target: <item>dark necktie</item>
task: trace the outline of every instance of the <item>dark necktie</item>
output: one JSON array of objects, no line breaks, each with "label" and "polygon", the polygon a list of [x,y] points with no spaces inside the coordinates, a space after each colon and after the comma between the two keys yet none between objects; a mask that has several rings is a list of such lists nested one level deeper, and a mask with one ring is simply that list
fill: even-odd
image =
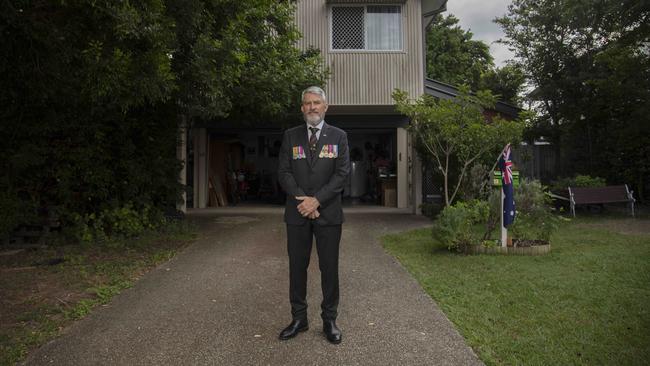
[{"label": "dark necktie", "polygon": [[310,132],[311,130],[311,135],[309,140],[310,150],[312,154],[314,154],[316,150],[316,145],[318,140],[317,135],[317,131],[319,131],[319,129],[314,127],[309,127]]}]

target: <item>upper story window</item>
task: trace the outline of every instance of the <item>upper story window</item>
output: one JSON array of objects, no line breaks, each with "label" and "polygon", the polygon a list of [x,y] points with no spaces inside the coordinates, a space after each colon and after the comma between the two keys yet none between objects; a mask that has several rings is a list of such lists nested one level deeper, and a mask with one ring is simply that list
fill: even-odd
[{"label": "upper story window", "polygon": [[369,5],[367,6],[332,6],[331,11],[331,46],[333,50],[389,50],[393,51],[402,49],[402,35],[401,6],[395,5]]}]

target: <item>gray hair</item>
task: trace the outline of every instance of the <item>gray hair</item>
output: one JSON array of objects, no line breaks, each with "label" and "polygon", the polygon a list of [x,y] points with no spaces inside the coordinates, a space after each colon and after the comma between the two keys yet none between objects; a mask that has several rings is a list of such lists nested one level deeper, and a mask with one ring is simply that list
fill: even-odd
[{"label": "gray hair", "polygon": [[311,86],[302,91],[301,100],[305,100],[304,99],[305,94],[310,93],[319,95],[323,100],[326,104],[327,102],[327,98],[325,93],[323,89],[317,86]]}]

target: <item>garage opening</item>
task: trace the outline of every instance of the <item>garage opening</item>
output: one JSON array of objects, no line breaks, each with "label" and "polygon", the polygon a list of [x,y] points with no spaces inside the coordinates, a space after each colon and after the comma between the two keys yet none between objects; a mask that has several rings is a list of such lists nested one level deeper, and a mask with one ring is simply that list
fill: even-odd
[{"label": "garage opening", "polygon": [[344,192],[344,198],[347,203],[355,205],[378,205],[392,207],[397,207],[397,187],[396,134],[394,129],[351,129],[347,131],[350,148],[351,171],[349,182]]},{"label": "garage opening", "polygon": [[[206,175],[199,180],[207,180],[205,184],[207,196],[205,200],[207,207],[225,207],[246,204],[283,205],[285,201],[285,194],[279,184],[277,174],[278,158],[282,137],[282,129],[264,130],[231,129],[211,131],[207,133],[207,145],[205,151]],[[347,129],[350,148],[351,174],[343,193],[344,205],[376,205],[396,207],[397,188],[396,159],[396,129],[358,129]],[[188,186],[194,186],[193,182],[196,178],[192,172],[196,157],[190,145],[188,164]],[[196,207],[190,198],[187,207]]]}]

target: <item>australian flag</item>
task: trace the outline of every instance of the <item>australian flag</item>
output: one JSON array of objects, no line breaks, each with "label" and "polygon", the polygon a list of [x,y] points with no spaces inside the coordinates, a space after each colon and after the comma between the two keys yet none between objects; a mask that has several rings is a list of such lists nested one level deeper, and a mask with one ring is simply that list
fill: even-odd
[{"label": "australian flag", "polygon": [[502,188],[504,193],[503,210],[503,224],[506,228],[514,222],[515,214],[514,189],[513,185],[512,162],[510,157],[511,155],[511,149],[509,143],[504,150],[499,162],[499,166],[502,174]]}]

